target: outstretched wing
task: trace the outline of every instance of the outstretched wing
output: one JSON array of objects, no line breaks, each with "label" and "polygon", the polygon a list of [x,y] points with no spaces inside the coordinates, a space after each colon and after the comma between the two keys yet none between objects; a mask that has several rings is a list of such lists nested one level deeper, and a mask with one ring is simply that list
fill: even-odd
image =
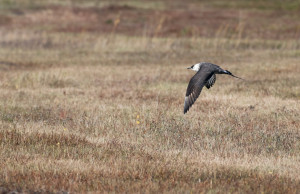
[{"label": "outstretched wing", "polygon": [[207,89],[208,89],[213,86],[216,80],[216,76],[217,75],[213,74],[212,75],[208,80],[206,83],[206,85],[205,85]]},{"label": "outstretched wing", "polygon": [[184,105],[184,114],[187,112],[194,103],[199,96],[201,92],[203,87],[205,84],[205,77],[201,76],[201,72],[199,70],[192,78],[189,83],[186,93],[186,95]]}]

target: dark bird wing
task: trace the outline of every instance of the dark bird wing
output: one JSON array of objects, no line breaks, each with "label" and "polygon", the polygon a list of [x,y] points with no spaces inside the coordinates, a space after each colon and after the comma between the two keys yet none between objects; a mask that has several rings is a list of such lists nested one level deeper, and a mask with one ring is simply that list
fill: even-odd
[{"label": "dark bird wing", "polygon": [[184,114],[187,112],[194,103],[199,96],[202,90],[202,89],[206,83],[205,79],[206,80],[208,76],[206,75],[207,73],[200,70],[192,77],[189,83],[187,88],[185,100],[184,105]]},{"label": "dark bird wing", "polygon": [[206,83],[206,85],[205,85],[207,88],[208,89],[213,86],[216,80],[216,74],[212,74],[212,75],[208,80]]}]

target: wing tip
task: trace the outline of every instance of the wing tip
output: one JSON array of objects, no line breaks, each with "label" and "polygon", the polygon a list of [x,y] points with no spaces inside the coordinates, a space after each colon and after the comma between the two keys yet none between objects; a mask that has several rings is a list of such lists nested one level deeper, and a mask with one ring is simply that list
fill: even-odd
[{"label": "wing tip", "polygon": [[184,109],[183,113],[186,114],[188,111],[189,110]]},{"label": "wing tip", "polygon": [[184,115],[185,114],[188,112],[192,105],[185,104],[184,109],[183,113],[184,111]]},{"label": "wing tip", "polygon": [[187,113],[189,109],[189,105],[187,104],[188,96],[185,97],[184,109],[183,113],[186,114]]}]

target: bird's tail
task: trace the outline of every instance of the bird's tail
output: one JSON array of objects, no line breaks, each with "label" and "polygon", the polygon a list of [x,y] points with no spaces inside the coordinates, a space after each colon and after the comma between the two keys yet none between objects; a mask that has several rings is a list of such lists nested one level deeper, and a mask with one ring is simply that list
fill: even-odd
[{"label": "bird's tail", "polygon": [[234,75],[229,71],[228,70],[224,70],[224,74],[226,74],[239,79],[244,80],[246,79],[244,79]]}]

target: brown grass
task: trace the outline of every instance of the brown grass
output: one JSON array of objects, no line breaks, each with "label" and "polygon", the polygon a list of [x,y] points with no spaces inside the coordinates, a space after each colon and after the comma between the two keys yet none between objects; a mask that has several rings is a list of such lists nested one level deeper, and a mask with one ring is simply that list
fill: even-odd
[{"label": "brown grass", "polygon": [[[42,24],[50,28],[39,28],[41,23],[29,22],[34,27],[30,29],[23,24],[18,16],[12,16],[10,11],[3,11],[3,15],[13,18],[10,24],[0,25],[0,186],[3,191],[42,192],[153,192],[186,193],[190,192],[231,193],[298,193],[300,189],[300,79],[299,75],[300,43],[298,39],[261,39],[253,34],[240,36],[225,36],[229,31],[226,26],[219,25],[214,36],[164,37],[164,27],[169,20],[157,17],[153,30],[156,35],[126,36],[127,30],[122,31],[123,20],[122,15],[114,33],[103,31],[65,32],[54,30],[59,25],[46,21]],[[193,73],[184,68],[200,61],[209,61],[220,65],[248,81],[242,81],[226,76],[217,76],[216,84],[210,90],[204,89],[200,97],[187,115],[183,115],[183,99],[188,82]],[[38,22],[40,14],[45,14],[43,9],[29,10],[23,11]],[[57,13],[68,14],[67,7],[60,7]],[[290,21],[295,15],[291,12],[285,19]],[[82,25],[78,16],[75,24]],[[268,37],[267,32],[260,37]],[[286,32],[281,38],[290,35]]]}]

